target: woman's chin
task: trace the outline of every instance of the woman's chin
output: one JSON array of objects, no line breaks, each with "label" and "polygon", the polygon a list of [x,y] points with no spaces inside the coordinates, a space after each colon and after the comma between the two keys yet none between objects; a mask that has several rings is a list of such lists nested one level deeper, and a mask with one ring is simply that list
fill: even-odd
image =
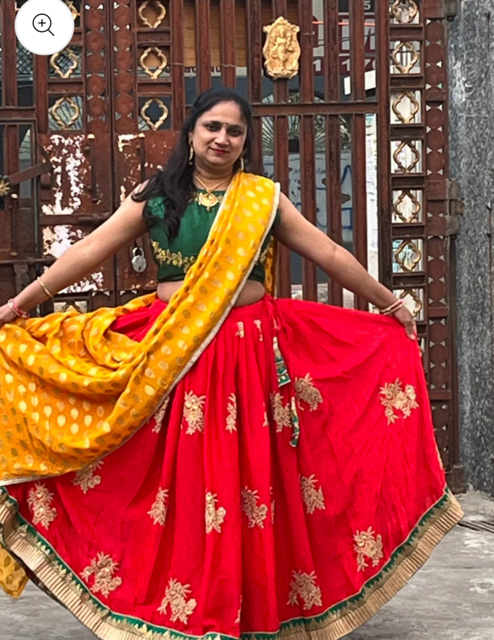
[{"label": "woman's chin", "polygon": [[234,161],[229,156],[225,157],[214,154],[209,154],[206,160],[208,164],[213,167],[220,168],[233,167]]}]

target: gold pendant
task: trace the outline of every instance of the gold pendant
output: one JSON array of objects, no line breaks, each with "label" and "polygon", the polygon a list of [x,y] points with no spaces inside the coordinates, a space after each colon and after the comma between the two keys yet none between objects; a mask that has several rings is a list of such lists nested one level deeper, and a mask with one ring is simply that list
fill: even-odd
[{"label": "gold pendant", "polygon": [[219,203],[219,198],[213,193],[203,192],[197,193],[197,199],[200,205],[204,207],[209,211]]}]

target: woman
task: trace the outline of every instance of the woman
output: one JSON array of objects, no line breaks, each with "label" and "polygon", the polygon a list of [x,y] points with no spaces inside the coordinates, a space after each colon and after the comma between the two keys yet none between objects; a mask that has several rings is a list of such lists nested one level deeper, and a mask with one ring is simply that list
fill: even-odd
[{"label": "woman", "polygon": [[[0,309],[0,542],[0,582],[10,595],[20,595],[27,575],[66,607],[100,638],[225,637],[310,634],[331,639],[340,638],[363,623],[403,586],[462,514],[447,489],[435,442],[413,319],[404,306],[347,252],[306,221],[272,181],[242,171],[251,161],[251,109],[234,91],[218,89],[203,93],[194,104],[168,166],[135,191],[105,224],[68,250],[43,276]],[[115,252],[148,231],[159,270],[157,295],[142,297],[121,308],[27,320],[27,312],[53,293],[82,278]],[[272,286],[271,236],[394,318],[292,300],[273,300],[265,291]]]}]

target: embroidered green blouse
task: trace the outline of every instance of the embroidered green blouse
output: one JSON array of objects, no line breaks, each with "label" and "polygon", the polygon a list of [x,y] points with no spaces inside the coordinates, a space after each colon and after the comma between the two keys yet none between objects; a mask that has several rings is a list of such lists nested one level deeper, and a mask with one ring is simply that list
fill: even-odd
[{"label": "embroidered green blouse", "polygon": [[[208,210],[194,200],[188,206],[182,218],[178,235],[170,242],[167,235],[164,223],[165,211],[165,205],[163,197],[157,197],[150,200],[147,205],[148,211],[153,217],[148,221],[151,246],[154,259],[158,266],[158,282],[183,280],[188,270],[195,262],[202,247],[206,241],[220,204]],[[271,229],[262,247],[259,261],[252,270],[249,279],[263,283],[265,275],[264,267],[272,231]],[[279,222],[279,212],[278,210],[273,227]],[[222,197],[225,192],[215,191],[215,195]]]}]

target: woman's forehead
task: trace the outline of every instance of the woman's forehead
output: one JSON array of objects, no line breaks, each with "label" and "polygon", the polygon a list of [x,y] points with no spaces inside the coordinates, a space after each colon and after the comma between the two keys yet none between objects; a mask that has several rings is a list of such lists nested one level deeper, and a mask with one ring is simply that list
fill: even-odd
[{"label": "woman's forehead", "polygon": [[209,121],[214,120],[226,125],[240,125],[245,123],[238,105],[234,102],[221,102],[216,105],[204,113],[199,119],[201,121]]}]

